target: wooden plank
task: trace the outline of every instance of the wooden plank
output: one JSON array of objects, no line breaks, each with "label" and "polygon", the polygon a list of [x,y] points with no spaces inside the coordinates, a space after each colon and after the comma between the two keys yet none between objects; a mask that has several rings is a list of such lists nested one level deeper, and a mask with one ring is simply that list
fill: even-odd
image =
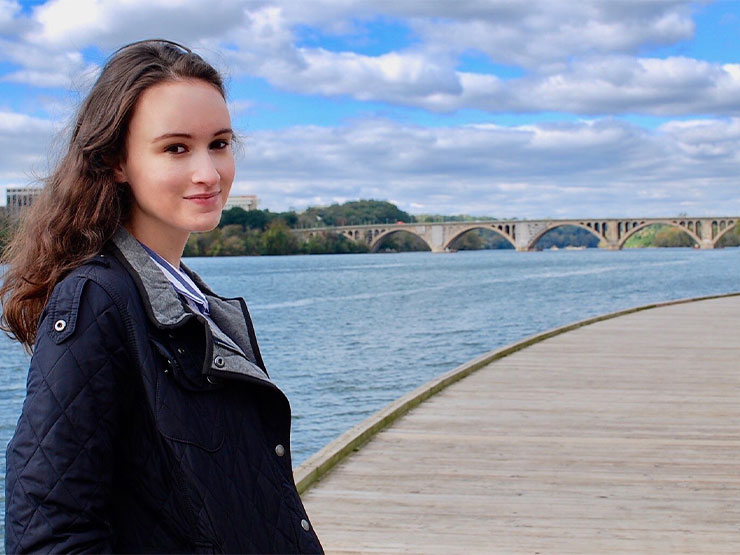
[{"label": "wooden plank", "polygon": [[650,309],[585,326],[529,346],[498,360],[442,390],[394,422],[305,493],[303,502],[328,553],[520,553],[667,552],[736,553],[740,542],[740,346],[735,337],[740,326],[740,297],[730,297]]}]

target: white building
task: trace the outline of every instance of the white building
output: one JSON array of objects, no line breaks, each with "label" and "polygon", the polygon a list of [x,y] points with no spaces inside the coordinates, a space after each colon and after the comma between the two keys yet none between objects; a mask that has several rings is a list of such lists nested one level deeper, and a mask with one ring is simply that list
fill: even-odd
[{"label": "white building", "polygon": [[42,189],[38,187],[9,187],[6,192],[6,216],[14,218],[18,217],[25,208],[29,207],[40,193]]},{"label": "white building", "polygon": [[241,208],[246,211],[257,209],[259,200],[256,195],[232,195],[227,200],[222,210],[229,210],[230,208],[237,207]]}]

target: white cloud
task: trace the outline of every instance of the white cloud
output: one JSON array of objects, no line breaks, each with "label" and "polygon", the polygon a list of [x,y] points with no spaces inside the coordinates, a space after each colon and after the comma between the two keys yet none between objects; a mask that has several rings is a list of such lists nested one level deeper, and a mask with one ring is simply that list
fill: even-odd
[{"label": "white cloud", "polygon": [[[694,214],[740,213],[740,204],[735,175],[740,159],[740,118],[672,122],[652,131],[609,119],[560,124],[546,124],[506,127],[488,124],[435,128],[425,128],[384,121],[365,121],[337,128],[306,126],[277,131],[257,131],[246,136],[234,192],[259,194],[263,207],[280,210],[356,198],[391,198],[411,212],[467,213],[505,217],[566,217],[639,215],[673,215],[686,210]],[[0,113],[0,185],[28,183],[46,172],[51,140],[60,128],[55,122],[8,111]]]},{"label": "white cloud", "polygon": [[[315,1],[309,10],[290,1],[250,8],[244,27],[232,32],[228,40],[239,46],[226,54],[236,71],[261,76],[280,88],[299,93],[332,96],[346,95],[364,101],[379,101],[443,112],[469,108],[498,112],[564,111],[587,114],[638,112],[672,114],[681,111],[722,111],[727,104],[737,106],[734,76],[719,65],[678,58],[665,60],[635,59],[617,54],[637,51],[641,46],[670,44],[692,37],[694,28],[686,2],[581,2],[576,10],[572,4],[544,1],[532,5],[521,2],[402,2],[374,4],[371,9],[366,3]],[[339,34],[351,32],[364,20],[372,20],[380,15],[404,17],[423,40],[412,47],[375,56],[296,46],[292,29],[296,24],[314,24]],[[524,78],[504,80],[491,75],[455,71],[459,55],[472,49],[486,53],[493,62],[517,64],[530,69]],[[352,19],[348,27],[334,24]],[[674,98],[682,93],[686,100]]]},{"label": "white cloud", "polygon": [[395,198],[403,208],[418,212],[416,205],[423,204],[425,212],[467,213],[522,217],[571,216],[671,215],[684,211],[684,203],[691,202],[694,214],[740,213],[740,205],[733,169],[737,167],[740,148],[740,120],[700,121],[666,125],[653,132],[615,120],[607,119],[566,124],[546,124],[512,127],[478,125],[443,128],[423,128],[382,121],[368,121],[340,128],[304,127],[253,133],[247,138],[244,157],[239,162],[237,191],[255,193],[263,199],[263,206],[276,210],[315,204],[316,198]]},{"label": "white cloud", "polygon": [[680,115],[696,113],[740,114],[740,75],[735,66],[698,61],[690,58],[672,57],[665,59],[612,56],[585,60],[574,63],[563,73],[538,77],[529,77],[513,81],[507,89],[508,101],[503,104],[503,110],[531,111],[554,110],[585,114],[644,113],[662,115]]},{"label": "white cloud", "polygon": [[0,184],[20,183],[27,184],[46,172],[50,145],[53,139],[60,129],[59,125],[49,120],[38,118],[15,112],[0,110]]},{"label": "white cloud", "polygon": [[[454,10],[436,2],[381,4],[383,12],[408,15],[426,42],[404,50],[374,56],[295,46],[292,25],[307,21],[325,25],[353,9],[359,10],[357,18],[368,11],[352,3],[316,2],[308,16],[285,4],[282,8],[272,5],[248,12],[247,25],[231,38],[240,47],[225,54],[237,72],[259,75],[278,87],[298,93],[331,96],[349,96],[362,101],[379,101],[443,112],[470,108],[496,112],[562,111],[580,114],[641,113],[664,115],[695,113],[736,114],[740,103],[737,91],[740,80],[735,67],[676,57],[665,59],[635,58],[615,53],[633,51],[646,44],[668,44],[691,36],[694,28],[685,4],[663,2],[587,3],[575,11],[570,4],[544,2],[541,12],[521,3],[501,4],[495,9],[476,2],[455,3]],[[456,71],[457,54],[472,48],[486,52],[494,62],[517,63],[532,68],[523,78],[501,79],[493,75]]]},{"label": "white cloud", "polygon": [[[79,86],[98,70],[82,53],[91,46],[107,51],[136,39],[160,35],[193,46],[229,73],[262,77],[279,88],[302,94],[348,97],[442,112],[472,108],[497,113],[563,112],[593,116],[614,114],[701,115],[706,119],[668,123],[652,131],[613,119],[507,127],[485,124],[433,129],[370,119],[337,127],[308,126],[247,134],[236,192],[257,192],[266,207],[279,209],[352,198],[394,198],[408,210],[451,213],[464,212],[518,217],[612,215],[641,212],[647,215],[674,214],[690,206],[695,213],[740,212],[735,176],[740,152],[740,119],[708,119],[706,115],[740,116],[740,64],[711,63],[684,57],[649,58],[643,52],[651,46],[675,45],[694,36],[689,3],[668,1],[612,2],[585,0],[580,2],[459,0],[403,0],[375,3],[357,0],[314,0],[308,4],[289,0],[243,2],[238,0],[50,0],[23,16],[16,1],[0,0],[0,59],[12,66],[0,79],[45,88]],[[23,183],[34,171],[43,172],[55,123],[6,110],[0,114],[0,184]],[[386,18],[409,29],[412,45],[372,55],[300,45],[302,28],[346,38],[368,33],[366,24],[382,22]],[[494,63],[519,65],[524,76],[506,79],[474,69],[460,70],[460,57],[472,52]],[[255,109],[249,100],[231,104],[236,113]]]},{"label": "white cloud", "polygon": [[16,65],[21,68],[0,76],[1,81],[24,83],[38,87],[80,88],[82,84],[87,84],[85,77],[98,71],[96,66],[85,61],[81,53],[75,51],[55,50],[50,50],[45,47],[17,41],[0,38],[0,59]]},{"label": "white cloud", "polygon": [[[5,58],[22,66],[3,78],[39,86],[61,86],[85,67],[80,51],[91,45],[111,49],[141,37],[162,36],[202,48],[206,56],[236,72],[259,76],[284,89],[304,94],[347,95],[360,100],[374,100],[441,111],[474,108],[497,111],[512,109],[521,111],[558,110],[559,103],[575,113],[606,113],[599,93],[615,96],[611,88],[620,86],[608,75],[602,76],[599,69],[614,70],[616,53],[633,53],[643,46],[670,44],[692,37],[694,30],[687,2],[621,2],[581,1],[576,10],[571,3],[540,0],[533,3],[462,0],[456,2],[403,0],[370,4],[356,0],[314,0],[309,5],[283,0],[273,2],[226,0],[214,4],[199,0],[52,0],[33,9],[21,41],[2,44]],[[382,17],[396,18],[407,23],[420,40],[412,48],[374,56],[298,47],[293,28],[308,24],[339,35],[359,32],[365,23]],[[492,76],[455,72],[459,54],[472,50],[486,53],[493,62],[517,64],[530,69],[524,80],[501,81]],[[649,84],[656,70],[642,68],[647,83],[640,83],[639,68],[632,70],[638,92],[655,95]],[[627,94],[607,105],[623,103],[626,111],[642,110],[639,93],[634,103]],[[0,18],[16,17],[16,5],[8,0],[0,0]],[[688,95],[694,92],[694,83],[678,76],[671,82]],[[585,80],[596,97],[589,100],[584,92],[572,100],[563,93],[583,91]],[[718,89],[726,84],[717,70],[713,83]],[[725,98],[733,98],[735,80],[731,78]],[[660,110],[647,102],[648,114]],[[712,93],[711,84],[703,88],[708,95]]]},{"label": "white cloud", "polygon": [[313,25],[338,35],[356,33],[364,21],[385,17],[407,20],[424,41],[449,49],[463,50],[476,49],[489,54],[496,61],[528,65],[566,58],[575,54],[602,52],[635,52],[644,45],[664,45],[691,38],[694,31],[689,2],[660,0],[605,2],[598,0],[584,0],[577,3],[546,0],[519,1],[459,0],[452,2],[444,0],[405,0],[369,3],[363,0],[314,0],[308,5],[290,0],[278,0],[272,4],[279,6],[287,24]]},{"label": "white cloud", "polygon": [[59,0],[40,5],[33,11],[40,30],[31,37],[39,44],[58,44],[62,42],[79,41],[84,45],[88,39],[89,30],[96,27],[104,33],[107,29],[106,20],[103,13],[104,5],[97,0]]},{"label": "white cloud", "polygon": [[[415,53],[391,53],[376,57],[364,56],[352,53],[334,53],[317,49],[305,49],[300,52],[306,64],[301,72],[276,76],[275,83],[285,88],[311,94],[336,95],[351,95],[360,100],[383,100],[413,104],[415,99],[420,102],[431,94],[458,94],[462,92],[457,77],[449,64],[434,62],[423,55]],[[265,77],[273,77],[272,72]]]},{"label": "white cloud", "polygon": [[0,133],[20,133],[29,131],[33,133],[43,133],[48,132],[54,128],[53,122],[39,118],[32,117],[25,114],[5,111],[0,111]]},{"label": "white cloud", "polygon": [[[504,80],[492,75],[448,71],[442,66],[433,67],[429,62],[427,70],[397,75],[397,81],[389,81],[385,75],[370,74],[366,69],[373,65],[355,56],[352,60],[322,60],[322,66],[336,68],[342,75],[329,83],[317,74],[316,65],[312,64],[300,74],[303,78],[293,81],[293,87],[305,92],[328,94],[348,94],[364,100],[383,101],[441,112],[452,112],[463,109],[476,109],[498,113],[564,112],[578,114],[610,114],[641,113],[665,116],[695,114],[740,115],[740,65],[711,63],[688,58],[674,57],[665,59],[618,56],[591,58],[570,64],[561,72]],[[417,60],[416,67],[423,68],[423,63]]]},{"label": "white cloud", "polygon": [[71,86],[71,80],[69,75],[60,72],[29,70],[21,70],[9,73],[2,76],[2,81],[21,83],[29,84],[36,87],[47,88],[55,88],[53,87],[63,88]]},{"label": "white cloud", "polygon": [[21,10],[20,4],[15,0],[0,0],[0,32],[4,33],[6,32],[10,32],[17,17]]},{"label": "white cloud", "polygon": [[661,126],[658,132],[674,137],[678,148],[685,157],[706,165],[707,171],[718,172],[728,172],[731,176],[740,161],[740,151],[737,147],[740,143],[740,119],[734,118],[728,121],[718,120],[699,120],[670,122]]},{"label": "white cloud", "polygon": [[35,29],[26,38],[36,44],[57,47],[80,49],[92,44],[113,48],[141,38],[162,37],[194,44],[204,39],[222,36],[228,29],[238,27],[244,18],[244,4],[236,0],[222,0],[218,2],[207,2],[200,0],[52,0],[34,9],[33,18],[36,23]]},{"label": "white cloud", "polygon": [[439,19],[439,14],[427,13],[427,18],[414,19],[414,27],[427,42],[446,45],[459,51],[474,49],[487,54],[496,62],[538,68],[546,64],[562,62],[573,56],[603,53],[634,53],[644,45],[666,45],[691,38],[695,30],[686,2],[589,2],[556,2],[544,0],[531,3],[518,2],[483,3],[467,17],[461,17],[456,3],[451,3],[448,19]]}]

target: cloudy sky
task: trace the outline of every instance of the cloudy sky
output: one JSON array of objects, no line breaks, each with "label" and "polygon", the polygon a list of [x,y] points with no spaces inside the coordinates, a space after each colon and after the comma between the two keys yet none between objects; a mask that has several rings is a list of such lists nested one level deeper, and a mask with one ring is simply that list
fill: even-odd
[{"label": "cloudy sky", "polygon": [[275,0],[271,1],[209,0],[0,0],[0,193],[8,186],[25,185],[44,175],[60,146],[65,124],[109,53],[126,42],[153,37],[171,38],[192,47],[227,74],[232,118],[242,140],[234,193],[259,195],[262,207],[277,211],[362,198],[388,199],[411,213],[462,213],[519,218],[705,215],[740,215],[740,2],[546,0]]}]

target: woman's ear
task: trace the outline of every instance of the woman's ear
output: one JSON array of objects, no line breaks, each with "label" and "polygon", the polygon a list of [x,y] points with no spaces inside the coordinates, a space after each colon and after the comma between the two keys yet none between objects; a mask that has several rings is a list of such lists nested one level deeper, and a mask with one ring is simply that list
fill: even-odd
[{"label": "woman's ear", "polygon": [[128,181],[125,162],[119,161],[113,164],[113,169],[114,175],[116,182],[121,183],[127,183]]}]

